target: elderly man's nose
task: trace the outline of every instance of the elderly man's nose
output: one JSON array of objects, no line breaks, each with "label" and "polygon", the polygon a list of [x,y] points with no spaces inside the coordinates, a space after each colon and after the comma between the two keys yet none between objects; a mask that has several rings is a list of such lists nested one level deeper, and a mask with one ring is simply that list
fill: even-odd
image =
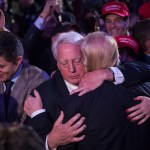
[{"label": "elderly man's nose", "polygon": [[71,61],[69,64],[69,71],[73,73],[74,72],[76,71],[75,66]]}]

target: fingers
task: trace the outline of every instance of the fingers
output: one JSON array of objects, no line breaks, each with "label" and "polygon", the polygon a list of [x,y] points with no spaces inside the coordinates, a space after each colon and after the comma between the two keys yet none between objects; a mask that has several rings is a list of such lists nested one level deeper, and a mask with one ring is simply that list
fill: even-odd
[{"label": "fingers", "polygon": [[58,118],[55,123],[55,125],[63,124],[62,123],[62,122],[64,118],[64,112],[62,110]]},{"label": "fingers", "polygon": [[82,88],[78,88],[76,89],[71,92],[70,91],[70,95],[72,95],[76,93],[80,92],[84,89]]},{"label": "fingers", "polygon": [[35,97],[39,99],[40,101],[41,99],[39,92],[36,90],[34,90],[34,93]]},{"label": "fingers", "polygon": [[143,96],[138,96],[133,99],[135,100],[141,100],[141,101],[145,99],[147,97]]},{"label": "fingers", "polygon": [[82,141],[85,137],[85,135],[83,135],[79,137],[74,137],[72,140],[72,142],[78,142]]},{"label": "fingers", "polygon": [[[150,117],[141,113],[141,114],[138,115],[137,116],[131,119],[132,122],[134,122],[134,121],[138,121],[138,125],[139,125],[143,123]],[[139,121],[138,120],[139,120]]]},{"label": "fingers", "polygon": [[128,114],[128,119],[130,119],[137,116],[138,115],[142,114],[142,112],[139,108],[139,110],[137,110],[133,112],[129,115]]},{"label": "fingers", "polygon": [[85,120],[85,117],[82,117],[81,119],[72,126],[72,128],[76,130],[77,129],[82,125]]},{"label": "fingers", "polygon": [[85,121],[85,117],[81,117],[83,118],[79,118],[81,119],[75,123],[75,124],[70,127],[70,130],[72,134],[72,136],[75,136],[81,133],[86,127],[85,123],[83,126],[83,122]]},{"label": "fingers", "polygon": [[86,126],[87,125],[82,125],[81,127],[73,132],[73,136],[76,136],[85,130]]},{"label": "fingers", "polygon": [[146,120],[150,117],[146,115],[143,119],[138,122],[138,125],[140,125],[146,121]]},{"label": "fingers", "polygon": [[86,88],[80,87],[82,88],[79,87],[78,89],[74,90],[69,94],[72,95],[79,92],[78,96],[81,96],[91,91],[90,88]]},{"label": "fingers", "polygon": [[140,109],[140,104],[139,104],[137,105],[136,105],[132,107],[127,109],[126,112],[129,113],[137,110]]},{"label": "fingers", "polygon": [[145,115],[141,113],[140,114],[136,116],[131,119],[132,122],[139,120],[145,117]]},{"label": "fingers", "polygon": [[66,124],[69,126],[71,126],[80,118],[81,114],[77,113],[79,114],[77,114],[69,120]]},{"label": "fingers", "polygon": [[81,96],[91,91],[89,88],[87,88],[85,89],[78,94],[78,96]]}]

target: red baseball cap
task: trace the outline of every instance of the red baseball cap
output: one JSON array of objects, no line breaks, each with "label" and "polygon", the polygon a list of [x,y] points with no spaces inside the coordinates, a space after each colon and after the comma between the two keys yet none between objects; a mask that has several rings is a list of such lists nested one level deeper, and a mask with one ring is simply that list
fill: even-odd
[{"label": "red baseball cap", "polygon": [[143,19],[150,18],[150,2],[145,2],[144,4],[139,7],[138,12],[141,19]]},{"label": "red baseball cap", "polygon": [[117,1],[113,2],[109,2],[105,4],[102,8],[102,16],[104,16],[108,14],[114,14],[118,15],[122,17],[126,17],[129,16],[129,10],[125,3],[121,2],[115,2]]},{"label": "red baseball cap", "polygon": [[138,43],[133,37],[129,36],[119,36],[115,37],[115,38],[117,42],[117,44],[119,48],[124,47],[128,47],[131,48],[138,56],[139,50],[139,44]]}]

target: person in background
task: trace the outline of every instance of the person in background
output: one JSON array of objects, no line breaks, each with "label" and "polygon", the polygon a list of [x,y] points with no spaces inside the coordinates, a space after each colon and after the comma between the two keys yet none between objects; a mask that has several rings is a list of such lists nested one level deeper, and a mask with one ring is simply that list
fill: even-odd
[{"label": "person in background", "polygon": [[147,0],[139,7],[138,12],[140,19],[140,20],[148,18],[150,18],[150,8],[149,10],[150,6],[150,0]]},{"label": "person in background", "polygon": [[67,23],[59,22],[58,22],[56,17],[54,13],[57,6],[56,0],[47,0],[44,7],[42,11],[33,25],[28,31],[22,41],[24,48],[27,53],[27,54],[30,64],[34,65],[42,69],[48,73],[49,74],[50,74],[55,70],[57,69],[57,65],[52,53],[51,46],[52,35],[53,37],[54,35],[54,31],[56,35],[56,33],[59,33],[60,29],[56,29],[59,28],[58,25],[58,23],[61,27],[61,32],[65,32],[72,29],[77,30],[73,27],[78,25],[75,24],[70,22],[72,21],[68,19]]},{"label": "person in background", "polygon": [[43,142],[34,130],[30,127],[25,126],[16,124],[1,124],[0,127],[0,149],[3,150],[36,150],[44,150],[44,144]]},{"label": "person in background", "polygon": [[0,122],[18,122],[23,123],[26,118],[26,116],[23,109],[24,101],[34,88],[35,88],[40,84],[46,80],[50,78],[44,71],[34,66],[28,65],[23,64],[23,58],[24,52],[23,47],[20,41],[13,33],[6,31],[1,31],[0,34],[0,109]]},{"label": "person in background", "polygon": [[140,48],[140,54],[138,59],[143,62],[148,63],[146,64],[150,64],[150,43],[149,45],[150,41],[150,18],[146,18],[148,19],[144,19],[140,21],[134,26],[133,25],[132,32],[132,36],[139,42]]},{"label": "person in background", "polygon": [[19,30],[18,34],[20,38],[23,38],[28,30],[34,22],[36,20],[39,10],[40,9],[38,5],[35,1],[36,0],[19,0],[18,3],[19,8],[18,13],[17,11],[15,15],[16,17],[18,22]]},{"label": "person in background", "polygon": [[[139,42],[140,46],[140,54],[138,60],[139,60],[149,65],[150,65],[150,19],[148,18],[149,19],[144,19],[140,21],[134,26],[133,26],[132,30],[132,34],[135,39]],[[142,113],[145,117],[140,121],[139,122],[139,124],[141,124],[147,120],[150,116],[150,99],[149,97],[145,97],[139,96],[141,97],[136,97],[135,100],[140,101],[142,102],[140,104],[128,109],[127,112],[129,113],[128,118],[132,120],[133,122],[139,120],[141,114]]]},{"label": "person in background", "polygon": [[137,59],[139,52],[139,45],[138,43],[133,37],[129,36],[118,36],[114,38],[116,39],[119,50],[119,56],[121,63],[125,63],[131,61],[135,61]]},{"label": "person in background", "polygon": [[107,3],[103,5],[102,10],[102,18],[104,19],[106,32],[110,35],[114,37],[118,36],[129,35],[128,29],[129,25],[129,11],[126,5],[124,4],[126,3],[114,1],[112,2],[107,2]]}]

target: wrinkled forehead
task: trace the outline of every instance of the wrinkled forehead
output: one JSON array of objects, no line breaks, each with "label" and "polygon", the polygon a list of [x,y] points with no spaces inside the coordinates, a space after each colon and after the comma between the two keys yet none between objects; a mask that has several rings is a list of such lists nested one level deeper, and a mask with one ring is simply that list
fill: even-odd
[{"label": "wrinkled forehead", "polygon": [[57,47],[57,51],[58,59],[69,59],[79,57],[83,56],[82,55],[81,50],[79,45],[70,43],[59,43]]}]

